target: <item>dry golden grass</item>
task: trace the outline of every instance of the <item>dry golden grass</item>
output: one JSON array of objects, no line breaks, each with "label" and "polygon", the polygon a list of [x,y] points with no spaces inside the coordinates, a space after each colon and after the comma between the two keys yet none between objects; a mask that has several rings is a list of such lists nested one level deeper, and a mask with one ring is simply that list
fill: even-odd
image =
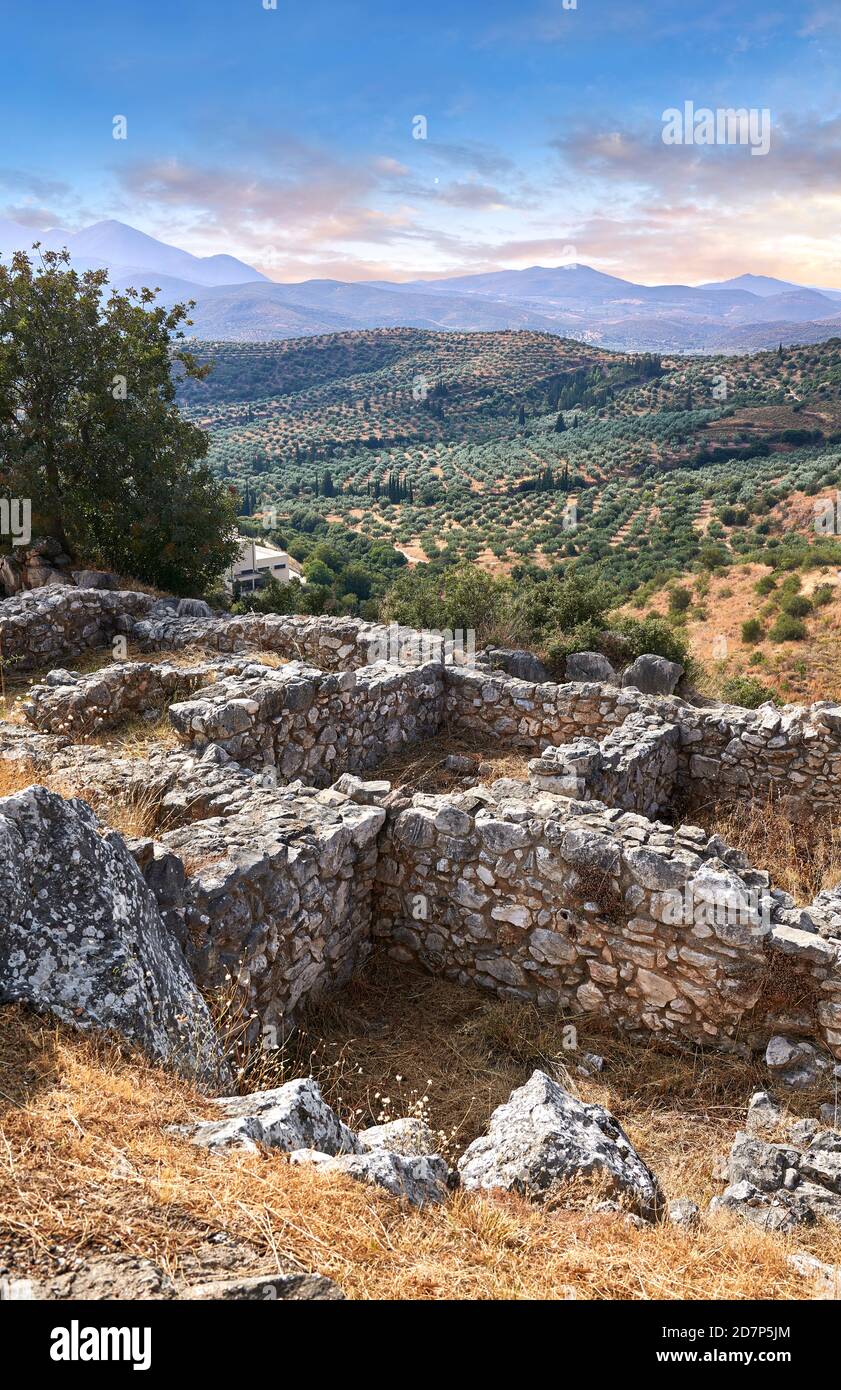
[{"label": "dry golden grass", "polygon": [[[539,1207],[518,1198],[457,1195],[444,1206],[418,1212],[371,1188],[290,1165],[280,1154],[214,1156],[164,1132],[164,1126],[209,1113],[206,1101],[189,1086],[98,1039],[79,1035],[11,1005],[3,1009],[0,1036],[0,1208],[3,1212],[2,1254],[18,1277],[48,1277],[60,1260],[111,1250],[145,1256],[176,1276],[182,1263],[211,1235],[224,1231],[253,1251],[255,1263],[268,1270],[288,1259],[336,1278],[352,1299],[593,1299],[804,1298],[811,1290],[785,1262],[791,1249],[809,1249],[824,1259],[841,1260],[841,1231],[823,1227],[790,1239],[768,1235],[721,1217],[691,1235],[665,1225],[640,1231],[618,1217],[563,1203]],[[581,1083],[587,1097],[612,1102],[669,1191],[705,1198],[707,1157],[729,1137],[752,1078],[720,1060],[708,1064],[617,1044],[605,1050],[611,1066],[604,1083]],[[518,1029],[508,1016],[500,1026],[498,1006],[431,981],[427,990],[408,980],[409,1009],[389,1013],[427,1028],[407,1064],[440,1078],[441,1098],[471,1084],[477,1094],[469,1129],[479,1128],[488,1105],[528,1072],[535,1057],[507,1058],[505,1038],[526,1054],[550,1041],[550,1023]],[[406,1067],[401,1038],[383,1034],[384,1061]],[[359,986],[366,1004],[386,1000],[385,982]],[[456,993],[464,1011],[452,1048],[441,1043],[457,1016]],[[447,1013],[436,1021],[432,1009],[452,989]],[[373,1040],[363,1054],[374,1066]]]},{"label": "dry golden grass", "polygon": [[841,878],[841,826],[834,816],[825,815],[808,822],[784,802],[769,795],[748,800],[727,802],[716,801],[693,809],[687,818],[711,833],[718,833],[728,843],[744,852],[754,866],[769,871],[773,885],[791,893],[800,904],[807,904],[821,889],[836,885]]},{"label": "dry golden grass", "polygon": [[378,763],[371,775],[391,782],[395,790],[403,789],[431,794],[454,790],[460,787],[463,774],[449,771],[444,764],[449,754],[479,754],[483,768],[481,780],[488,783],[502,777],[526,780],[528,775],[528,760],[535,755],[501,747],[466,733],[452,734],[444,732],[419,744],[409,745],[397,754]]},{"label": "dry golden grass", "polygon": [[[116,830],[127,837],[150,836],[169,828],[161,822],[159,793],[153,788],[147,790],[139,780],[130,798],[123,794],[111,793],[106,787],[96,787],[80,772],[79,781],[74,780],[66,769],[54,774],[43,765],[37,767],[25,760],[0,758],[0,796],[10,795],[33,785],[43,786],[66,798],[80,797],[91,806],[106,828]],[[125,749],[125,756],[132,755]]]},{"label": "dry golden grass", "polygon": [[[118,726],[77,741],[107,748],[119,757],[142,758],[157,750],[178,748],[184,746],[169,718],[168,707],[158,711],[156,719],[147,719],[140,715],[131,717]],[[182,698],[189,698],[188,694],[181,696],[177,694],[173,697],[172,704]]]}]

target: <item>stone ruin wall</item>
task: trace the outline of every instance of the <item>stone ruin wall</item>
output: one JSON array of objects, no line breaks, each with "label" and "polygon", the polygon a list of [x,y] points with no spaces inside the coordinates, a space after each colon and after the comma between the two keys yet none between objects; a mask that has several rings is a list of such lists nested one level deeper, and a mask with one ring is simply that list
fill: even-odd
[{"label": "stone ruin wall", "polygon": [[296,664],[276,671],[264,668],[261,675],[234,676],[201,692],[197,697],[170,707],[170,718],[180,736],[199,750],[213,743],[249,769],[272,769],[280,782],[299,778],[313,786],[326,787],[343,772],[367,770],[406,745],[433,736],[440,729],[443,694],[442,668],[434,663],[408,670],[392,667],[365,667],[328,674]]},{"label": "stone ruin wall", "polygon": [[381,838],[373,929],[394,957],[539,1007],[600,1014],[630,1032],[668,1033],[703,1043],[759,1043],[780,1030],[818,1037],[837,1057],[841,1054],[841,940],[825,939],[785,895],[771,887],[767,874],[750,868],[740,854],[694,826],[670,827],[633,813],[537,794],[512,785],[507,793],[496,785],[489,794],[413,798],[410,807],[391,813]]},{"label": "stone ruin wall", "polygon": [[[166,828],[131,847],[200,983],[217,985],[237,973],[256,1026],[287,1026],[304,1000],[345,982],[379,940],[398,958],[539,1006],[603,1014],[621,1028],[725,1045],[760,1042],[779,1029],[817,1038],[841,1057],[841,904],[830,894],[800,909],[716,837],[659,821],[676,793],[686,798],[783,789],[808,809],[834,806],[841,761],[841,709],[832,705],[752,711],[728,707],[704,708],[603,683],[529,683],[476,668],[365,666],[381,628],[351,620],[267,618],[137,620],[131,597],[123,612],[105,602],[121,595],[73,592],[73,599],[103,604],[97,631],[121,626],[146,650],[198,648],[221,653],[200,669],[202,688],[172,707],[172,720],[188,747],[133,769],[47,734],[5,734],[0,755],[42,758],[84,788],[95,770],[119,783],[159,781]],[[397,798],[351,777],[318,792],[341,773],[372,768],[388,750],[443,729],[535,753],[529,780],[440,797]],[[222,661],[221,654],[251,650],[320,663],[320,668],[259,666],[259,658]],[[710,919],[709,905],[718,892],[749,904],[734,921]],[[79,699],[79,681],[33,700],[56,724],[57,696]],[[105,682],[120,699],[117,666],[81,681]],[[34,629],[32,665],[45,649],[40,619]],[[0,638],[20,618],[0,607]],[[689,905],[675,920],[674,895]],[[108,700],[97,705],[98,717],[109,720]]]},{"label": "stone ruin wall", "polygon": [[80,656],[89,651],[107,646],[117,634],[127,634],[136,620],[146,616],[155,601],[153,597],[143,593],[78,589],[64,584],[18,594],[0,602],[0,655],[6,673],[34,670]]}]

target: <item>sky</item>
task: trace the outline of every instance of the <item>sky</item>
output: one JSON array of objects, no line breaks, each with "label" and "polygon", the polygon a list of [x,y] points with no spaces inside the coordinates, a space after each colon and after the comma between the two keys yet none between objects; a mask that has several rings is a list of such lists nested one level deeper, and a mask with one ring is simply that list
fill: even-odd
[{"label": "sky", "polygon": [[[230,252],[275,279],[414,279],[574,261],[645,283],[698,283],[751,271],[820,286],[841,288],[841,0],[551,0],[308,0],[99,0],[4,0],[0,96],[0,215],[37,230],[56,225],[74,229],[112,217],[199,255]],[[691,100],[696,108],[744,108],[770,112],[770,149],[757,156],[747,144],[664,144],[664,113]],[[125,117],[126,139],[113,139],[117,116]]]}]

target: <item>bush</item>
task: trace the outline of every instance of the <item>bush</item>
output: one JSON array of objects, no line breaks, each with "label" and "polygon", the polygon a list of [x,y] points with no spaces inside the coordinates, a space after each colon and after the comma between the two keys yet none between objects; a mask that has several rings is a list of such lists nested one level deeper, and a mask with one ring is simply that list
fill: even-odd
[{"label": "bush", "polygon": [[685,636],[662,618],[652,617],[641,620],[629,617],[620,619],[604,637],[601,648],[609,655],[611,645],[619,658],[632,662],[638,656],[651,653],[682,664],[688,672],[694,665],[689,653],[689,642]]},{"label": "bush", "polygon": [[762,597],[766,596],[776,588],[776,582],[773,575],[765,575],[758,580],[754,587],[755,592]]},{"label": "bush", "polygon": [[773,692],[755,677],[749,676],[734,676],[725,681],[722,687],[722,697],[728,702],[752,709],[773,698]]},{"label": "bush", "polygon": [[769,636],[771,641],[778,643],[786,641],[799,641],[804,639],[807,634],[806,626],[802,621],[786,613],[782,613],[770,631]]},{"label": "bush", "polygon": [[784,613],[794,618],[802,618],[808,615],[812,610],[812,605],[809,599],[804,596],[798,594],[794,594],[784,600],[781,606]]},{"label": "bush", "polygon": [[380,615],[384,621],[394,621],[411,627],[434,630],[451,629],[474,630],[478,646],[492,640],[495,630],[504,619],[506,610],[510,603],[510,583],[506,580],[496,578],[468,561],[457,565],[440,570],[427,565],[419,565],[402,573],[389,590],[380,609]]},{"label": "bush", "polygon": [[745,621],[742,625],[741,629],[742,641],[746,643],[752,643],[761,639],[763,631],[761,623],[758,618],[754,617]]},{"label": "bush", "polygon": [[676,614],[686,612],[691,603],[691,594],[687,588],[680,586],[676,586],[669,591],[669,608],[671,612]]}]

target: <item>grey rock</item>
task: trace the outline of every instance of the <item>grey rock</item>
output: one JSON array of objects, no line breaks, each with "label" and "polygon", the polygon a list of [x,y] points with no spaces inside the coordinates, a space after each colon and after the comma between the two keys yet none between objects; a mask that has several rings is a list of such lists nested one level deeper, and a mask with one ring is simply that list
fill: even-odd
[{"label": "grey rock", "polygon": [[841,1134],[836,1131],[826,1130],[816,1134],[802,1154],[800,1161],[800,1172],[805,1179],[819,1184],[837,1194],[841,1194]]},{"label": "grey rock", "polygon": [[549,680],[549,675],[543,663],[531,653],[522,649],[509,649],[489,648],[485,654],[486,661],[495,669],[501,669],[514,678],[532,682],[544,682]]},{"label": "grey rock", "polygon": [[312,1078],[301,1078],[275,1089],[255,1092],[242,1096],[224,1097],[211,1102],[222,1118],[176,1128],[196,1145],[216,1150],[254,1150],[259,1144],[288,1151],[315,1149],[329,1155],[361,1152],[360,1142],[324,1100],[317,1082]]},{"label": "grey rock", "polygon": [[345,1295],[335,1281],[320,1275],[307,1273],[295,1274],[286,1273],[227,1279],[219,1279],[189,1286],[180,1293],[179,1297],[186,1300],[253,1301],[316,1301],[343,1300]]},{"label": "grey rock", "polygon": [[753,1094],[749,1103],[746,1124],[746,1128],[751,1135],[761,1136],[773,1134],[777,1129],[782,1121],[782,1110],[765,1090]]},{"label": "grey rock", "polygon": [[828,1264],[805,1252],[797,1252],[787,1257],[788,1263],[811,1285],[813,1298],[820,1300],[834,1300],[841,1299],[841,1266]]},{"label": "grey rock", "polygon": [[147,617],[151,620],[166,618],[209,618],[213,617],[213,611],[205,601],[192,598],[182,598],[166,597],[155,602],[149,610]]},{"label": "grey rock", "polygon": [[170,1278],[152,1262],[139,1256],[118,1253],[91,1256],[77,1267],[33,1285],[32,1297],[42,1300],[81,1301],[169,1300],[175,1297],[175,1286]]},{"label": "grey rock", "polygon": [[710,1212],[727,1211],[742,1217],[761,1229],[785,1235],[798,1227],[812,1225],[816,1219],[814,1211],[803,1201],[793,1194],[784,1191],[773,1194],[761,1191],[748,1181],[744,1180],[733,1184],[710,1202]]},{"label": "grey rock", "polygon": [[598,1105],[588,1105],[576,1099],[543,1072],[535,1071],[529,1081],[492,1114],[488,1134],[472,1142],[458,1163],[462,1184],[468,1190],[500,1188],[517,1191],[539,1202],[570,1178],[591,1177],[606,1180],[615,1194],[645,1219],[653,1220],[664,1204],[657,1180],[634,1149],[628,1137],[611,1114]]},{"label": "grey rock", "polygon": [[0,1002],[22,1000],[80,1029],[113,1030],[156,1060],[218,1088],[231,1080],[208,1010],[192,978],[179,946],[165,927],[157,905],[123,839],[113,831],[103,836],[94,813],[83,801],[66,800],[41,786],[0,799]]},{"label": "grey rock", "polygon": [[795,1148],[769,1143],[745,1133],[738,1133],[729,1156],[729,1176],[732,1184],[747,1181],[762,1191],[775,1191],[784,1185],[786,1173],[789,1169],[797,1169],[800,1156]]},{"label": "grey rock", "polygon": [[397,1119],[359,1131],[357,1137],[362,1148],[365,1152],[382,1149],[405,1156],[420,1156],[434,1154],[436,1150],[436,1143],[430,1127],[421,1119],[407,1117]]},{"label": "grey rock", "polygon": [[700,1223],[700,1209],[696,1203],[687,1198],[677,1198],[669,1201],[667,1209],[668,1220],[672,1224],[684,1230],[696,1230]]},{"label": "grey rock", "polygon": [[622,686],[635,688],[644,694],[669,695],[673,693],[684,671],[683,666],[659,656],[651,654],[640,655],[622,674]]},{"label": "grey rock", "polygon": [[363,1154],[349,1154],[333,1157],[313,1149],[302,1149],[291,1154],[291,1162],[298,1164],[314,1164],[323,1175],[342,1174],[361,1182],[381,1187],[393,1196],[406,1199],[410,1204],[421,1207],[445,1201],[448,1195],[448,1169],[445,1160],[437,1155],[408,1156],[377,1148]]},{"label": "grey rock", "polygon": [[601,652],[583,651],[567,655],[565,666],[565,679],[569,681],[584,682],[593,681],[602,683],[619,684],[619,676],[611,663]]},{"label": "grey rock", "polygon": [[818,1120],[805,1118],[797,1121],[790,1125],[787,1132],[787,1137],[790,1143],[799,1148],[806,1147],[814,1138],[820,1127]]},{"label": "grey rock", "polygon": [[71,570],[71,576],[77,587],[85,589],[116,590],[119,586],[119,581],[116,575],[111,572],[91,569]]},{"label": "grey rock", "polygon": [[792,1089],[802,1089],[814,1084],[817,1080],[821,1070],[817,1051],[811,1044],[801,1039],[793,1040],[781,1035],[775,1035],[769,1041],[765,1055],[765,1063],[777,1082]]}]

